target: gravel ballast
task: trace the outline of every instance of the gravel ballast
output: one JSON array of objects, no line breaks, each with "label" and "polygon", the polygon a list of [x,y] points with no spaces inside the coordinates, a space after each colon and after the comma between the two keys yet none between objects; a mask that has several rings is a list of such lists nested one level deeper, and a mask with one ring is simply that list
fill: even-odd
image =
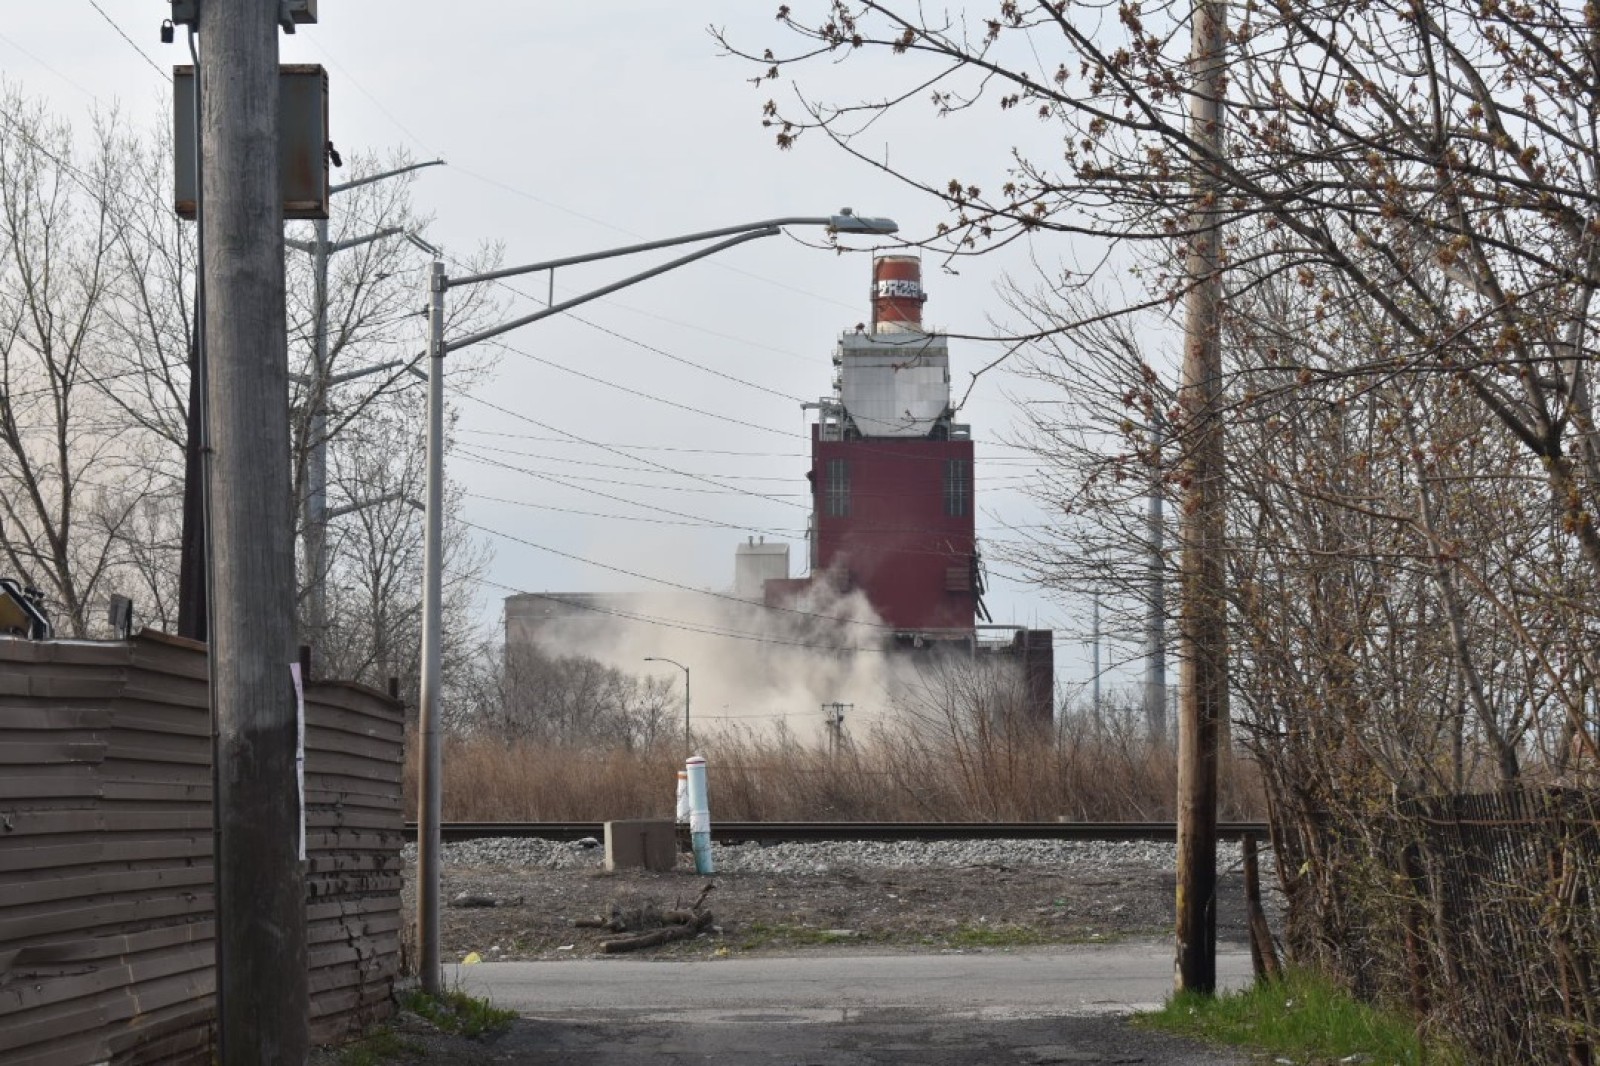
[{"label": "gravel ballast", "polygon": [[[772,844],[713,845],[713,859],[717,873],[818,874],[844,868],[879,869],[997,867],[1070,867],[1083,870],[1132,866],[1163,869],[1175,867],[1175,846],[1169,842],[1120,841],[963,840],[957,841],[843,841]],[[555,870],[601,869],[604,851],[599,845],[528,838],[485,838],[444,844],[441,857],[447,866],[532,867]],[[1218,870],[1237,869],[1241,861],[1239,844],[1221,841],[1218,846]],[[406,845],[403,855],[408,863],[415,861],[415,844]],[[1263,868],[1270,868],[1270,853],[1262,853]]]},{"label": "gravel ballast", "polygon": [[[599,841],[569,842],[527,838],[487,838],[443,846],[441,940],[446,959],[564,959],[600,956],[608,932],[578,924],[626,909],[688,907],[711,885],[706,901],[715,923],[700,936],[650,949],[649,957],[716,959],[738,954],[822,951],[995,951],[1172,935],[1175,849],[1171,842],[1010,840],[908,841],[848,841],[714,846],[715,875],[696,875],[691,856],[681,853],[674,871],[605,870]],[[1238,941],[1245,935],[1239,845],[1222,842],[1218,855],[1218,932],[1221,939]],[[406,914],[414,907],[415,848],[405,848]],[[1270,854],[1262,854],[1263,885],[1275,885]],[[404,938],[413,935],[410,921],[402,925]]]}]

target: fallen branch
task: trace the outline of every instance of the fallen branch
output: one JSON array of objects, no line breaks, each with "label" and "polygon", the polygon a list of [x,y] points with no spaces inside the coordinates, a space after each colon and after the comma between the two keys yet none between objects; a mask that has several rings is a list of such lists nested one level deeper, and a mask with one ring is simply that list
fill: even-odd
[{"label": "fallen branch", "polygon": [[691,939],[712,923],[713,915],[708,910],[692,914],[692,920],[684,924],[676,924],[649,932],[602,941],[600,946],[602,953],[612,954],[638,950],[678,940]]}]

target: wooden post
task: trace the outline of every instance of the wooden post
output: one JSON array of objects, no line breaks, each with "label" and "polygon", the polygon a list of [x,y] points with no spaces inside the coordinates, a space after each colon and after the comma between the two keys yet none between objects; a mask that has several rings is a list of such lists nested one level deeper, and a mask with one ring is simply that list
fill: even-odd
[{"label": "wooden post", "polygon": [[1186,345],[1179,401],[1183,416],[1182,434],[1184,495],[1181,528],[1180,688],[1175,990],[1212,994],[1215,988],[1216,825],[1219,723],[1226,718],[1227,672],[1225,582],[1225,506],[1222,419],[1220,192],[1215,163],[1222,158],[1225,39],[1225,9],[1219,0],[1195,0],[1191,60],[1192,74],[1190,133],[1196,147],[1191,163],[1192,226],[1187,264]]},{"label": "wooden post", "polygon": [[220,839],[216,864],[217,934],[224,963],[218,972],[220,1061],[225,1066],[305,1063],[308,1052],[308,996],[304,880],[297,852],[300,816],[296,772],[296,708],[290,666],[294,661],[294,571],[281,191],[278,161],[278,5],[240,0],[206,0],[199,13],[202,152],[206,246],[202,266],[208,306],[205,327],[215,616],[210,621],[219,768],[215,810]]},{"label": "wooden post", "polygon": [[1281,976],[1281,970],[1274,942],[1261,900],[1256,838],[1247,832],[1242,839],[1242,849],[1247,916],[1254,973],[1257,981],[1277,981]]}]

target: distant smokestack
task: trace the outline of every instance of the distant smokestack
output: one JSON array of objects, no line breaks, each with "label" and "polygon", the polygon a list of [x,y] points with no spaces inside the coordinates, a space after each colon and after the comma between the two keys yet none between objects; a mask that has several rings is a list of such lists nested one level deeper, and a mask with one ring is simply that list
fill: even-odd
[{"label": "distant smokestack", "polygon": [[922,306],[926,299],[921,283],[920,259],[912,256],[893,255],[878,257],[873,263],[872,318],[872,331],[876,333],[914,331],[922,332]]}]

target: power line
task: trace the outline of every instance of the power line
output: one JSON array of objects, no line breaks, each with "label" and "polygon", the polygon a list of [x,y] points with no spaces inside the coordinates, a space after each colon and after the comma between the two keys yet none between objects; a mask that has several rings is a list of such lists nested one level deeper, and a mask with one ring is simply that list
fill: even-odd
[{"label": "power line", "polygon": [[[537,460],[570,466],[581,466],[635,473],[648,473],[651,469],[634,464],[607,463],[525,451],[521,449],[499,447],[475,442],[467,445],[477,450],[526,459]],[[792,484],[799,479],[793,476],[714,473],[707,472],[706,476],[733,481],[762,481]]]},{"label": "power line", "polygon": [[529,539],[457,518],[462,526],[572,561],[680,591],[772,612],[883,631],[894,632],[898,628],[881,622],[873,622],[793,608],[754,603],[731,594],[702,589],[600,561],[535,542]]},{"label": "power line", "polygon": [[[572,313],[571,318],[593,329],[673,361],[740,385],[797,403],[805,403],[804,399],[736,376],[693,361],[648,343],[636,339]],[[741,344],[750,343],[739,338],[721,334],[716,335]]]},{"label": "power line", "polygon": [[[678,469],[640,457],[634,457],[576,435],[470,394],[464,394],[466,398],[508,416],[549,431],[565,434],[574,441],[604,450],[623,457],[635,458],[644,463],[668,473],[707,483],[721,489],[726,487],[702,475]],[[748,490],[736,490],[741,494],[778,503],[785,506],[808,509],[802,505],[771,495]]]},{"label": "power line", "polygon": [[463,493],[468,498],[507,505],[617,521],[628,521],[667,526],[729,529],[743,532],[749,530],[783,536],[803,536],[805,531],[798,527],[786,530],[758,529],[748,526],[705,519],[669,519],[650,516],[633,516],[589,511],[521,500],[510,499],[477,493]]},{"label": "power line", "polygon": [[[659,451],[755,458],[784,458],[810,461],[811,457],[806,451],[775,452],[676,446],[668,445],[607,442],[604,447],[629,451]],[[571,438],[463,427],[456,430],[458,434],[538,441],[544,443],[571,443]],[[988,457],[983,460],[985,465],[1006,464],[1032,464],[1035,460],[1019,457]],[[987,447],[1019,447],[985,441],[975,442]],[[892,453],[900,455],[910,455],[913,453]]]},{"label": "power line", "polygon": [[[483,451],[576,466],[586,466],[637,473],[649,471],[637,465],[609,464],[531,452],[522,449],[501,447],[473,442],[470,446]],[[736,481],[764,481],[793,485],[803,480],[803,475],[782,475],[736,474],[705,472],[704,476],[719,480]],[[975,484],[983,486],[1020,481],[1037,482],[1038,476],[1031,474],[999,474],[975,480]],[[862,490],[860,496],[879,498],[889,496],[917,496],[923,493],[912,491],[891,493]],[[778,495],[811,496],[810,491]],[[930,463],[941,462],[945,456],[929,458]],[[873,455],[882,455],[882,451],[875,451]]]},{"label": "power line", "polygon": [[[478,454],[466,452],[466,456],[479,462],[544,478],[553,478],[558,476],[566,480],[648,490],[707,495],[752,495],[752,491],[736,486],[725,486],[718,484],[711,488],[695,487],[632,481],[595,475],[573,474],[553,475],[494,460]],[[785,503],[790,506],[800,506],[787,502],[796,499],[810,499],[811,493],[771,493],[761,494],[761,498],[769,501]],[[705,474],[702,478],[714,476]]]},{"label": "power line", "polygon": [[[465,461],[522,474],[566,488],[651,512],[650,516],[609,515],[538,503],[469,493],[468,495],[512,506],[522,506],[587,516],[677,526],[689,525],[768,535],[778,538],[804,538],[810,531],[799,527],[777,527],[725,522],[632,499],[580,484],[574,484],[562,477],[465,453],[463,457]],[[925,526],[892,526],[874,525],[871,531],[883,534],[948,534],[948,530]],[[949,551],[935,548],[902,548],[902,553],[956,557]],[[1018,543],[1009,539],[981,535],[978,540],[987,545],[1004,545]],[[667,521],[654,517],[663,513],[685,521]],[[672,491],[686,491],[666,486],[646,486]],[[1002,530],[1018,528],[1001,525]],[[1006,580],[1018,580],[1002,574]]]},{"label": "power line", "polygon": [[623,393],[690,413],[734,425],[793,438],[796,434],[706,410],[646,392],[539,357],[501,341],[491,340],[490,345],[533,362]]},{"label": "power line", "polygon": [[99,97],[81,83],[65,74],[19,43],[9,36],[0,34],[0,40],[31,60],[66,84],[76,89],[98,106],[100,102]]},{"label": "power line", "polygon": [[[659,514],[666,514],[700,523],[709,522],[701,517],[633,500],[586,486],[573,484],[556,475],[549,474],[487,459],[466,453],[463,457],[468,461],[490,466],[522,474],[576,491],[598,496],[622,504],[649,510]],[[728,526],[743,531],[772,532],[776,535],[787,535],[746,525]]]},{"label": "power line", "polygon": [[89,3],[122,39],[160,76],[167,82],[171,82],[171,76],[165,71],[135,42],[120,27],[100,6],[97,0],[88,0]]},{"label": "power line", "polygon": [[[482,583],[517,595],[534,596],[572,608],[686,632],[766,644],[771,644],[822,651],[854,653],[885,654],[891,649],[875,645],[823,644],[790,640],[724,627],[707,625],[604,606],[592,602],[564,597],[559,594],[531,592],[488,579],[480,579]],[[761,606],[748,601],[737,600],[750,608]]]}]

